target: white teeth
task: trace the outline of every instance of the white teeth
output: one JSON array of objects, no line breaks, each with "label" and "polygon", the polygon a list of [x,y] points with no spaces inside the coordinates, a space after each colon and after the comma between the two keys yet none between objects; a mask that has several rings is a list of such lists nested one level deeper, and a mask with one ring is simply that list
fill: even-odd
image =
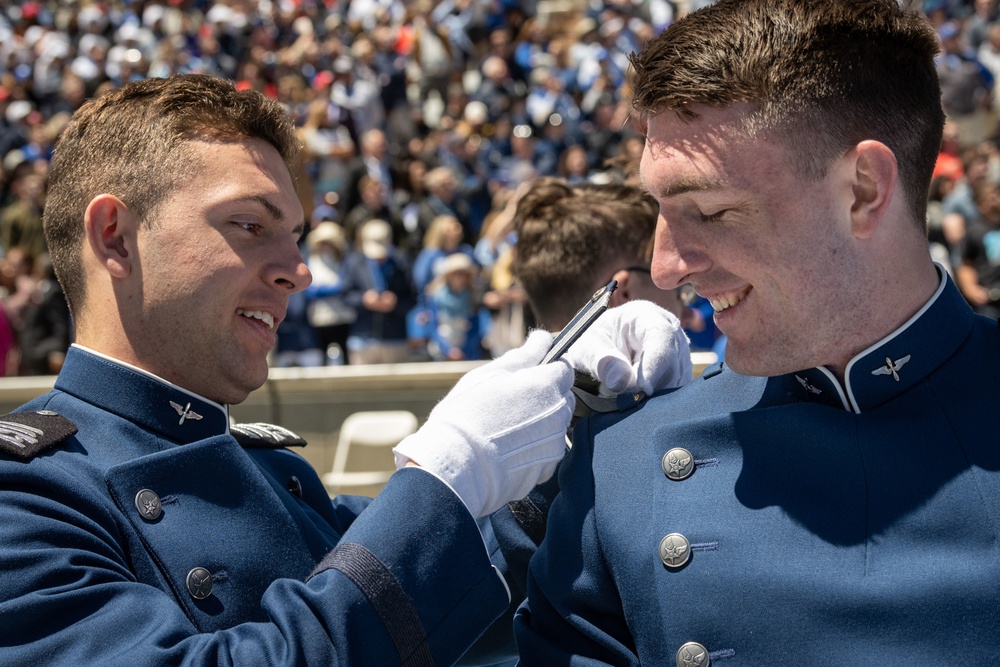
[{"label": "white teeth", "polygon": [[237,314],[246,317],[257,319],[263,322],[270,329],[274,329],[274,321],[273,317],[270,313],[263,311],[249,311],[241,309],[237,309]]},{"label": "white teeth", "polygon": [[718,296],[709,299],[710,304],[715,312],[721,312],[733,306],[743,300],[750,290],[749,288],[741,292],[735,294]]}]

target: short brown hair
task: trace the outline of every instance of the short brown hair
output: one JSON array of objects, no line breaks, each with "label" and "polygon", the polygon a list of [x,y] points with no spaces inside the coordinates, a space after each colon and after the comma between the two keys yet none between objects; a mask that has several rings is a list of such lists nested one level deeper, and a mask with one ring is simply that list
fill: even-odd
[{"label": "short brown hair", "polygon": [[941,138],[944,118],[934,60],[939,48],[934,30],[922,14],[901,9],[896,0],[721,0],[676,22],[631,57],[634,68],[633,105],[643,119],[666,110],[684,117],[694,117],[690,106],[724,107],[747,102],[751,108],[743,130],[749,135],[778,136],[788,149],[794,167],[810,178],[822,178],[831,162],[862,140],[879,140],[897,155],[901,181],[912,213],[919,225],[924,223],[928,189]]},{"label": "short brown hair", "polygon": [[44,213],[44,229],[53,264],[72,311],[81,306],[85,295],[81,258],[86,208],[95,196],[108,193],[119,198],[133,210],[143,224],[150,224],[158,206],[193,173],[187,142],[197,139],[224,142],[254,138],[266,141],[278,151],[293,175],[298,146],[292,123],[281,105],[252,90],[238,91],[229,81],[195,74],[148,79],[130,83],[86,103],[75,114],[62,133],[55,148],[49,180],[49,192]]},{"label": "short brown hair", "polygon": [[538,320],[542,322],[567,322],[579,307],[592,296],[595,281],[607,279],[617,270],[633,264],[648,264],[658,216],[657,203],[645,190],[636,186],[620,184],[580,184],[572,186],[560,178],[542,178],[535,182],[519,199],[514,215],[513,225],[517,236],[515,249],[514,272],[523,286]]}]

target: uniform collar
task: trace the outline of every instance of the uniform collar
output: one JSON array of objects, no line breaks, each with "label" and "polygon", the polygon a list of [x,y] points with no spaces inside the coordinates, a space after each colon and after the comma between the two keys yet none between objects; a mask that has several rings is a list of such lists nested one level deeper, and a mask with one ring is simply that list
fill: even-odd
[{"label": "uniform collar", "polygon": [[941,282],[931,299],[903,325],[850,360],[845,371],[845,381],[843,387],[831,371],[823,367],[809,369],[784,376],[783,380],[788,391],[800,399],[836,406],[858,413],[872,409],[902,394],[921,381],[945,362],[969,335],[975,320],[975,315],[945,271],[938,265]]},{"label": "uniform collar", "polygon": [[64,365],[55,383],[55,388],[179,443],[188,443],[229,432],[228,407],[206,399],[131,365],[74,344],[68,351]]}]

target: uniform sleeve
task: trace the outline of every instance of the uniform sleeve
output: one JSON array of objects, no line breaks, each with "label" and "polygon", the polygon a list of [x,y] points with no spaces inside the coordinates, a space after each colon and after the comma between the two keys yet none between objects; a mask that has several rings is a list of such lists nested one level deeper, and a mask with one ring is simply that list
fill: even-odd
[{"label": "uniform sleeve", "polygon": [[[508,604],[508,594],[490,561],[476,524],[455,494],[432,476],[414,468],[399,471],[375,500],[352,522],[338,544],[305,579],[280,578],[269,584],[259,602],[264,619],[206,632],[198,626],[213,614],[224,615],[227,610],[211,606],[212,597],[192,605],[190,590],[132,555],[145,552],[109,497],[93,492],[95,481],[55,466],[0,461],[0,571],[0,615],[5,623],[0,636],[0,665],[339,665],[343,666],[452,665]],[[254,549],[252,535],[232,538],[246,540],[245,550]],[[227,573],[211,572],[218,586]]]},{"label": "uniform sleeve", "polygon": [[574,433],[573,447],[562,463],[559,474],[559,494],[551,505],[545,538],[530,564],[527,580],[527,600],[516,613],[514,626],[521,665],[525,667],[560,665],[596,666],[600,665],[639,666],[631,637],[625,622],[620,598],[605,561],[595,519],[595,485],[592,467],[592,439],[589,419],[579,421]]}]

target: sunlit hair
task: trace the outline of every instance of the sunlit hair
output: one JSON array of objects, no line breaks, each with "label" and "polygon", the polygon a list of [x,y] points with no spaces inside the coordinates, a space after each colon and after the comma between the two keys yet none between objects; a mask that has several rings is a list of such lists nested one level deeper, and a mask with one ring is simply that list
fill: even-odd
[{"label": "sunlit hair", "polygon": [[639,187],[617,184],[600,185],[587,183],[572,186],[560,178],[543,178],[535,182],[519,199],[512,223],[517,236],[513,271],[524,287],[536,316],[543,322],[568,321],[579,307],[592,296],[595,282],[607,279],[617,270],[633,264],[649,264],[658,212],[655,200]]},{"label": "sunlit hair", "polygon": [[633,102],[641,128],[648,116],[672,110],[683,118],[694,118],[696,104],[719,108],[747,102],[749,111],[738,131],[746,136],[780,141],[787,149],[794,167],[808,178],[822,178],[831,163],[862,140],[877,140],[888,146],[897,157],[902,185],[915,221],[923,225],[931,175],[940,145],[944,117],[940,100],[940,90],[933,60],[939,49],[936,33],[922,14],[901,9],[896,0],[721,0],[674,23],[631,58],[634,67]]},{"label": "sunlit hair", "polygon": [[189,178],[197,177],[199,169],[188,143],[193,140],[228,142],[259,138],[274,147],[291,170],[298,148],[293,125],[281,105],[252,90],[239,91],[228,81],[201,75],[179,75],[166,78],[153,78],[130,83],[86,103],[74,115],[58,140],[52,161],[47,202],[44,213],[44,228],[53,263],[71,309],[77,314],[85,296],[81,257],[84,234],[84,212],[93,198],[101,194],[111,194],[126,203],[145,226],[155,222],[157,207]]}]

